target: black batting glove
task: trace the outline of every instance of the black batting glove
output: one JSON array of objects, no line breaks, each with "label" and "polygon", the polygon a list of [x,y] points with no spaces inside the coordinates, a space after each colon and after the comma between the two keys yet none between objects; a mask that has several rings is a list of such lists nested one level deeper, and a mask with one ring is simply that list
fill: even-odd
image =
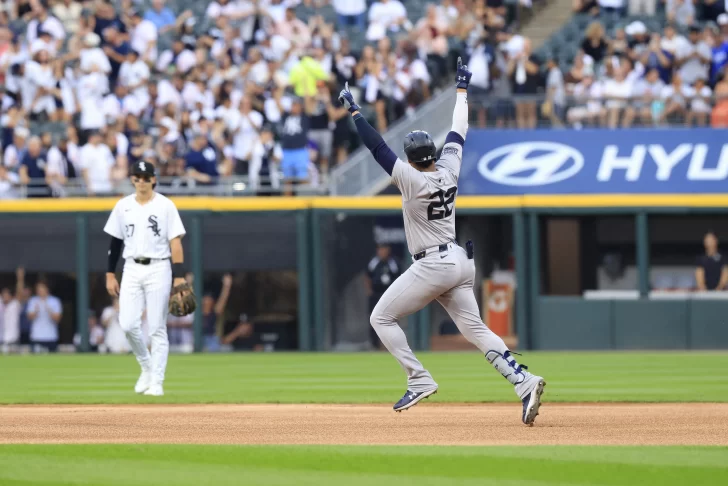
[{"label": "black batting glove", "polygon": [[340,93],[338,99],[341,104],[347,108],[349,112],[353,114],[355,111],[359,111],[360,107],[355,103],[353,96],[349,90],[348,83],[346,81],[345,87]]},{"label": "black batting glove", "polygon": [[457,66],[457,70],[456,85],[458,89],[467,89],[471,78],[472,74],[468,69],[467,65],[463,65],[461,57],[458,57]]}]

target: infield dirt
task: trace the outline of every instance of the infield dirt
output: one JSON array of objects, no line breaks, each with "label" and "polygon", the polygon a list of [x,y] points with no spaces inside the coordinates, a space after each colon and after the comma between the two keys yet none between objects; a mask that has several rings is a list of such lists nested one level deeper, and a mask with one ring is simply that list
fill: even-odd
[{"label": "infield dirt", "polygon": [[201,444],[343,444],[381,445],[392,444],[425,445],[681,445],[728,445],[728,404],[544,404],[534,427],[527,427],[520,422],[520,404],[460,404],[424,403],[402,413],[393,412],[390,405],[132,405],[29,405],[0,407],[0,443],[178,443]]}]

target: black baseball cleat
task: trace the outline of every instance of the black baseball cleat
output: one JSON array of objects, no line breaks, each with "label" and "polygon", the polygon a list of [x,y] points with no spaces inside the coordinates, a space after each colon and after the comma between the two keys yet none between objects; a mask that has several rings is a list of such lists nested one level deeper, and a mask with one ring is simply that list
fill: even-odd
[{"label": "black baseball cleat", "polygon": [[529,426],[532,426],[538,413],[541,402],[541,397],[546,383],[544,379],[536,376],[535,385],[531,392],[522,399],[523,409],[522,419],[523,423]]},{"label": "black baseball cleat", "polygon": [[431,390],[423,392],[413,392],[408,390],[404,395],[393,407],[394,411],[400,412],[409,408],[415,405],[420,401],[436,393],[437,393],[437,388]]}]

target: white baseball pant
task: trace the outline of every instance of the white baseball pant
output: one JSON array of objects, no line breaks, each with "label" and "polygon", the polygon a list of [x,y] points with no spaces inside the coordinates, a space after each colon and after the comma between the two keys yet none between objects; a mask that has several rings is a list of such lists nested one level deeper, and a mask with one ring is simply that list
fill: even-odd
[{"label": "white baseball pant", "polygon": [[[171,290],[172,278],[171,264],[168,259],[154,260],[148,265],[141,265],[128,258],[125,263],[120,287],[119,306],[119,323],[127,338],[134,354],[143,370],[151,371],[153,383],[163,384],[164,380],[169,350],[169,344],[166,325],[168,313],[168,304]],[[151,356],[147,349],[142,332],[142,315],[145,305],[151,345]]]}]

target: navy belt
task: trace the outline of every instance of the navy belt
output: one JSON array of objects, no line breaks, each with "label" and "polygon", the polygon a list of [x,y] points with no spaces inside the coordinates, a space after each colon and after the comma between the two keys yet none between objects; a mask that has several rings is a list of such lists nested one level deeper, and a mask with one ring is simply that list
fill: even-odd
[{"label": "navy belt", "polygon": [[[414,260],[419,260],[425,257],[426,255],[426,250],[423,250],[413,256]],[[443,244],[438,247],[439,252],[444,252],[448,250],[448,243],[444,244]]]}]

